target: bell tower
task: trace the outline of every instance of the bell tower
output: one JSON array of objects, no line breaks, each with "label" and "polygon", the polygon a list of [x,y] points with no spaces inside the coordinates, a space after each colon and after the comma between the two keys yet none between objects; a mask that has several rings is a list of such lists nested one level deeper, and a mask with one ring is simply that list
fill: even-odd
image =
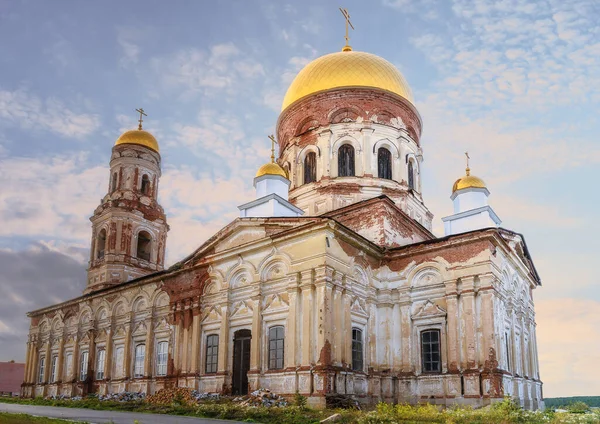
[{"label": "bell tower", "polygon": [[84,293],[90,292],[131,280],[144,275],[163,270],[167,233],[169,229],[164,211],[158,202],[158,190],[161,173],[161,160],[158,143],[152,134],[142,129],[142,116],[146,116],[143,109],[138,109],[140,116],[138,129],[127,131],[118,138],[112,150],[108,191],[90,219],[92,223],[92,237],[87,286]]}]

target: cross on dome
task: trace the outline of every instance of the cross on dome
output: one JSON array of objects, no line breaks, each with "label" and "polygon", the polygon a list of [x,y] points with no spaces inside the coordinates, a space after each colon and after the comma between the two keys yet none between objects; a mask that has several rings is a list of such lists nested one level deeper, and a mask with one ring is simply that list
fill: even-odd
[{"label": "cross on dome", "polygon": [[343,51],[352,51],[352,49],[350,45],[349,44],[349,34],[348,27],[350,26],[353,30],[355,29],[352,24],[350,20],[350,16],[346,8],[341,8],[340,6],[340,10],[345,19],[345,37],[346,43],[342,50]]}]

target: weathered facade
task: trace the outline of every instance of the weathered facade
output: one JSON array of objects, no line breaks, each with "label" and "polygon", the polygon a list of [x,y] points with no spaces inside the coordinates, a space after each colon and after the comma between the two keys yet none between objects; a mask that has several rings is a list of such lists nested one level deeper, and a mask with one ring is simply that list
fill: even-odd
[{"label": "weathered facade", "polygon": [[[308,74],[316,69],[311,64],[297,76],[303,84],[290,86],[278,124],[279,159],[256,177],[289,178],[289,201],[305,215],[237,218],[183,260],[163,271],[165,239],[168,226],[157,200],[160,157],[157,144],[139,132],[120,139],[112,152],[111,175],[128,175],[119,192],[111,182],[108,195],[92,217],[93,239],[87,289],[82,297],[32,312],[23,396],[80,395],[91,392],[143,391],[150,394],[165,386],[187,386],[204,392],[243,393],[263,386],[287,396],[300,392],[314,405],[324,405],[327,393],[343,393],[369,403],[381,400],[395,402],[486,405],[509,394],[527,408],[543,408],[536,339],[533,291],[540,283],[522,235],[500,228],[482,228],[437,239],[430,231],[432,217],[421,196],[420,169],[423,157],[419,139],[422,123],[402,76],[380,57],[345,51],[316,60],[319,79]],[[140,230],[149,238],[140,244]],[[473,189],[465,183],[458,190]],[[143,174],[150,183],[142,186]],[[306,81],[316,84],[313,92]]]}]

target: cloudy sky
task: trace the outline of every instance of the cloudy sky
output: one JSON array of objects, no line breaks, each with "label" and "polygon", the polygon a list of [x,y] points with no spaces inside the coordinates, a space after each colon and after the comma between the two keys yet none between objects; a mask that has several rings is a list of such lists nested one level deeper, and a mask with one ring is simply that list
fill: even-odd
[{"label": "cloudy sky", "polygon": [[[121,132],[137,125],[134,109],[141,106],[149,113],[144,126],[158,136],[163,160],[160,200],[169,218],[168,263],[173,264],[238,215],[236,206],[253,198],[252,177],[258,166],[269,158],[268,134],[272,133],[287,86],[302,67],[315,57],[341,49],[345,27],[337,3],[318,1],[114,1],[92,2],[56,0],[52,2],[0,0],[0,326],[0,360],[24,360],[27,311],[80,295],[84,285],[90,235],[89,217],[107,189],[110,149]],[[397,66],[411,84],[424,124],[423,194],[435,217],[435,233],[443,234],[440,218],[451,213],[450,191],[453,181],[464,173],[463,151],[470,151],[473,173],[485,179],[492,194],[490,201],[507,228],[524,233],[544,284],[535,293],[540,361],[545,396],[600,395],[600,287],[595,265],[600,258],[600,235],[598,219],[600,68],[600,4],[595,0],[389,0],[366,2],[346,0],[356,30],[350,35],[353,48],[382,56]]]}]

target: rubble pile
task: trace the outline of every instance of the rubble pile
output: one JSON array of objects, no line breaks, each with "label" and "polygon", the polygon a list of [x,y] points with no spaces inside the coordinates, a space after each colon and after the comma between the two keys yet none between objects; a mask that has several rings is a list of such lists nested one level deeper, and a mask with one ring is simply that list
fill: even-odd
[{"label": "rubble pile", "polygon": [[151,404],[158,405],[170,405],[174,403],[178,403],[184,405],[193,405],[202,400],[218,400],[221,396],[217,393],[201,393],[195,390],[189,388],[177,387],[172,388],[163,388],[153,395],[147,397],[146,401]]},{"label": "rubble pile", "polygon": [[118,393],[112,393],[98,396],[99,401],[109,401],[128,402],[132,402],[144,400],[146,398],[146,394],[142,392],[122,392]]},{"label": "rubble pile", "polygon": [[240,402],[240,406],[248,406],[255,407],[259,406],[268,407],[278,407],[287,406],[288,402],[282,397],[274,393],[267,389],[262,388],[252,392],[246,396],[237,397],[233,399],[233,402]]}]

